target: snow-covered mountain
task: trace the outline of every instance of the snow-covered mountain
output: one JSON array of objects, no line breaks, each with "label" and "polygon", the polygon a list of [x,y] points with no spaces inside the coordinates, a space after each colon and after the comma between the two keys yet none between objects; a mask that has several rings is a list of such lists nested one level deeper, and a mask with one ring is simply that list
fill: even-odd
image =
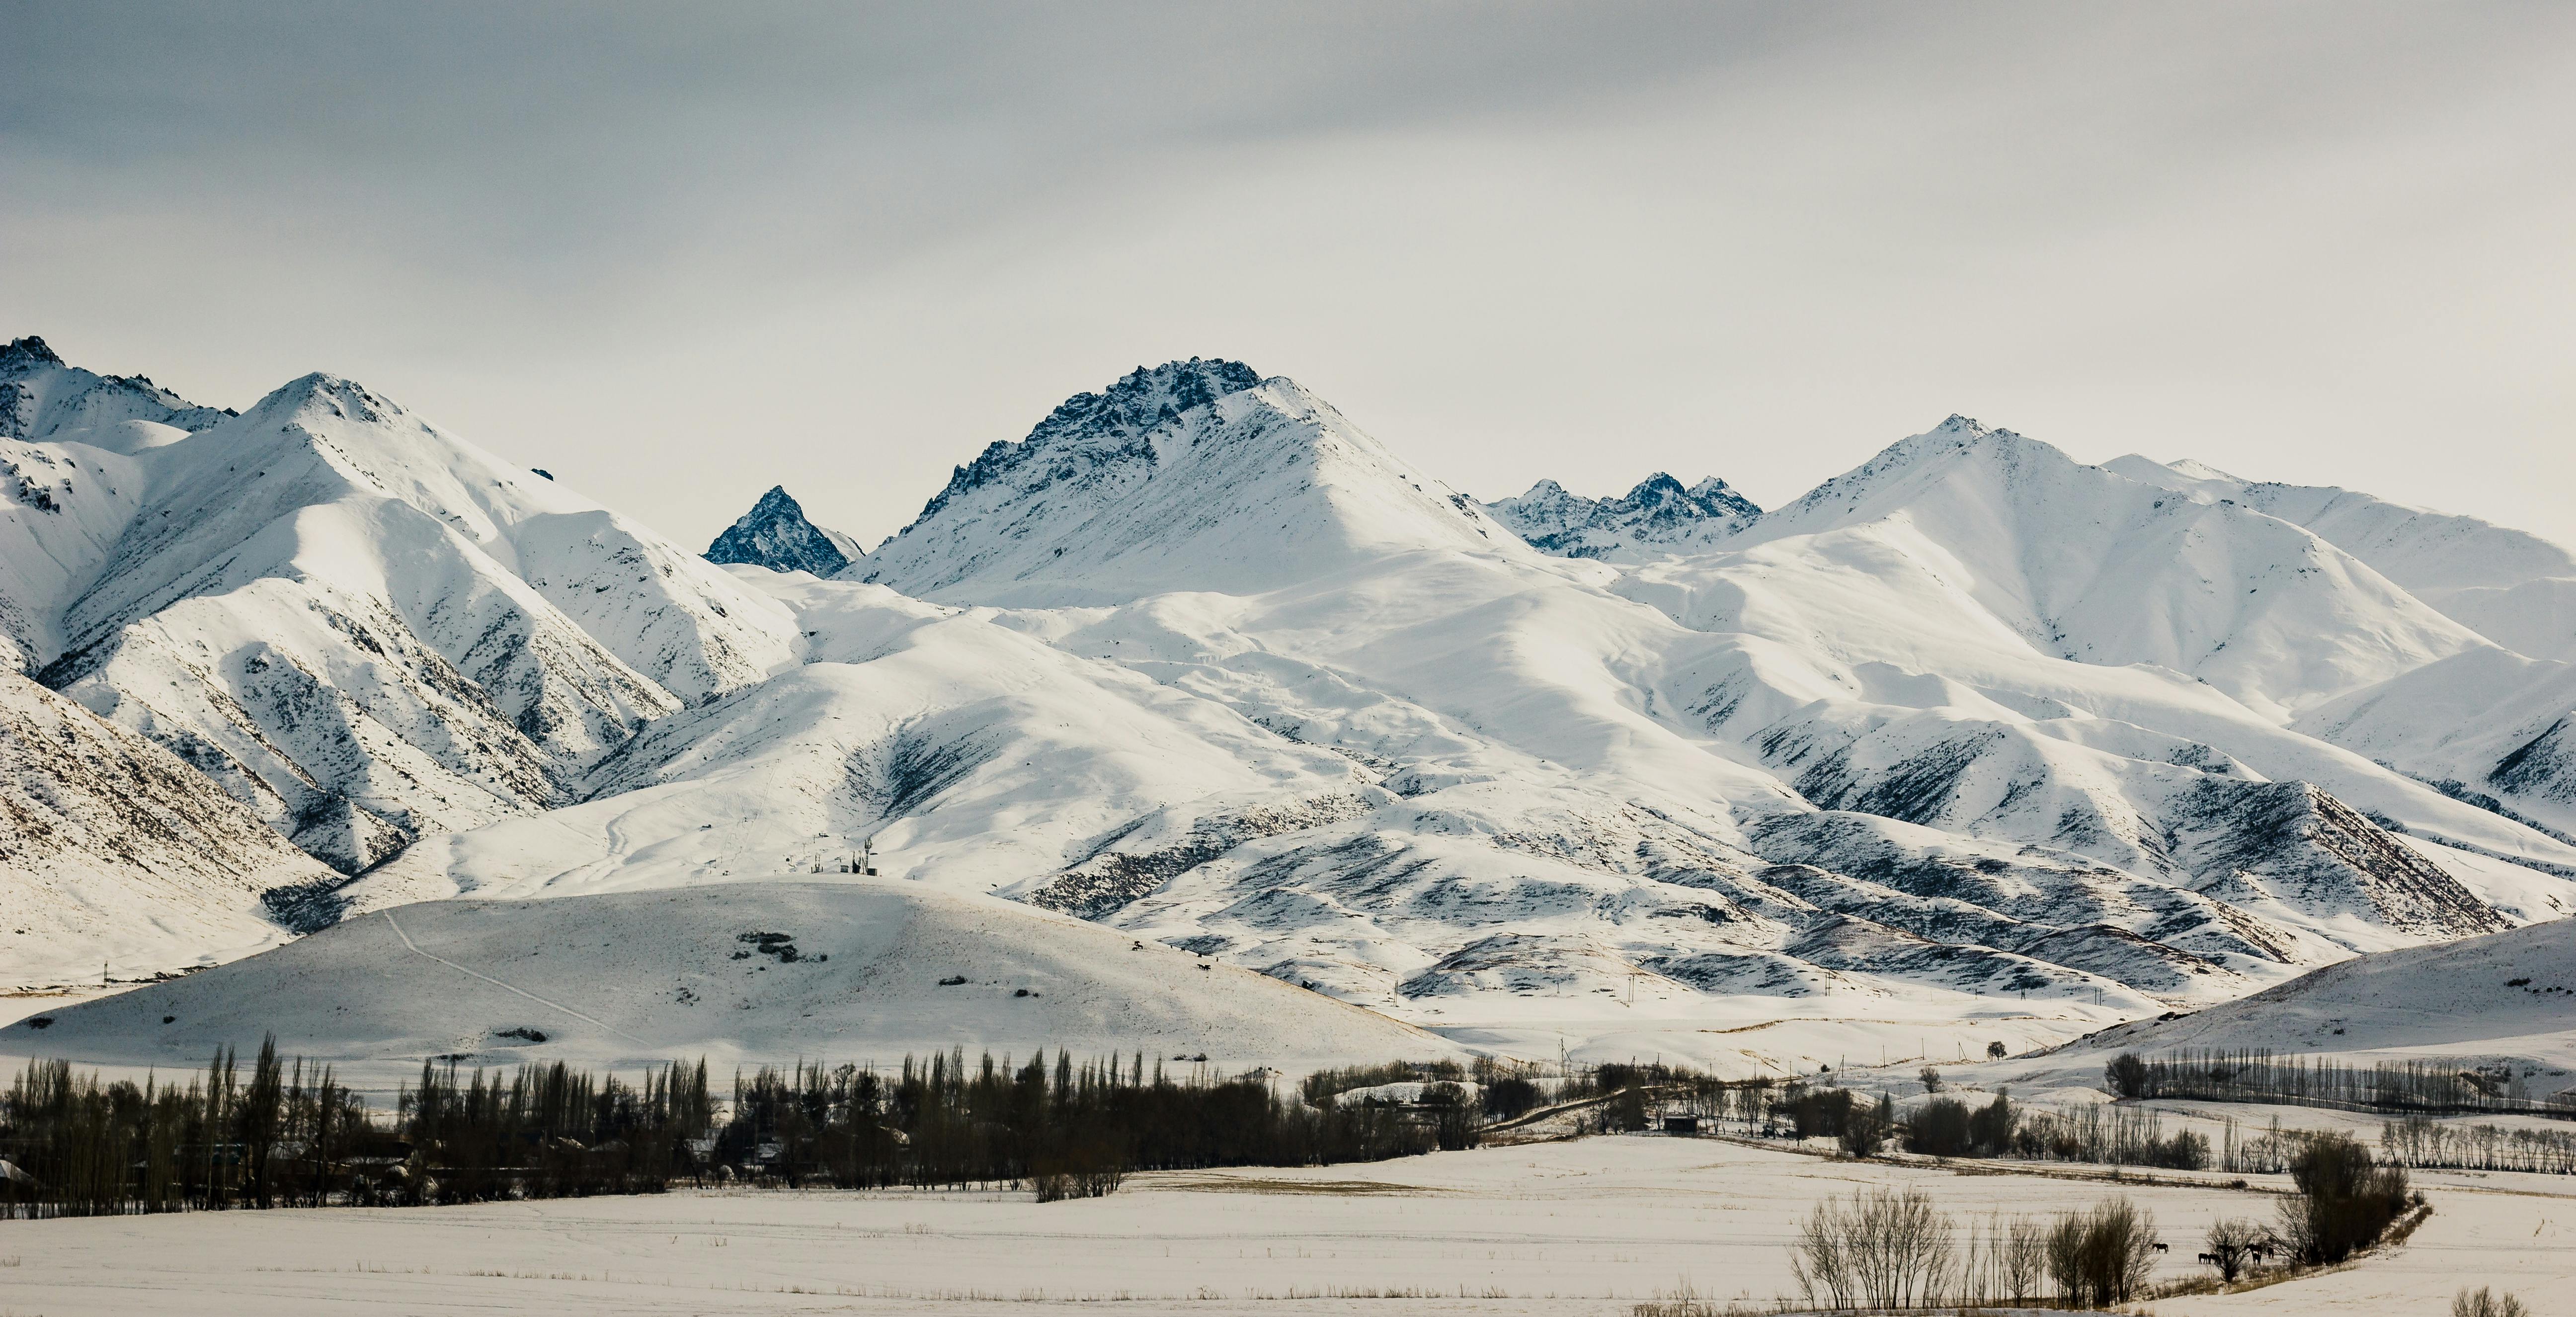
[{"label": "snow-covered mountain", "polygon": [[[0,582],[0,613],[38,679],[177,753],[298,844],[346,873],[364,870],[418,837],[572,800],[580,772],[655,716],[757,680],[790,660],[795,634],[787,613],[719,570],[557,484],[493,457],[350,381],[314,374],[287,384],[241,415],[171,410],[172,419],[214,422],[193,432],[119,414],[107,427],[48,424],[42,441],[16,445],[22,470],[47,472],[43,500],[20,499],[0,522],[11,570]],[[49,398],[87,375],[48,366]]]},{"label": "snow-covered mountain", "polygon": [[2415,508],[2343,488],[2246,481],[2194,460],[2160,463],[2132,454],[2105,464],[2108,470],[2205,500],[2235,503],[2302,526],[2360,559],[2421,600],[2504,647],[2537,658],[2576,660],[2576,552],[2536,535],[2468,517]]},{"label": "snow-covered mountain", "polygon": [[1070,914],[1509,1052],[1661,1053],[1810,1072],[1875,1039],[2054,1042],[2110,1022],[2234,998],[2351,955],[2478,935],[2576,910],[2576,846],[2366,748],[2351,703],[2429,675],[2527,663],[2316,531],[2246,504],[2075,462],[2047,444],[1954,417],[1774,512],[1659,476],[1618,501],[1534,495],[1488,509],[1415,467],[1290,379],[1197,359],[1136,371],[963,466],[909,527],[829,580],[783,555],[815,548],[782,489],[735,529],[746,564],[710,567],[344,383],[317,376],[199,433],[132,453],[54,446],[102,473],[4,532],[104,544],[23,608],[46,680],[176,747],[318,852],[348,858],[302,802],[336,798],[389,831],[358,880],[297,908],[314,921],[433,900],[588,896],[718,884],[808,882],[864,844],[888,876]]},{"label": "snow-covered mountain", "polygon": [[[202,429],[234,414],[229,410],[204,407],[186,401],[142,376],[104,376],[66,364],[40,337],[30,335],[0,345],[0,439],[39,443],[76,430],[112,435],[131,422],[185,431]],[[122,430],[123,435],[148,441],[151,431]]]},{"label": "snow-covered mountain", "polygon": [[1630,561],[1643,554],[1704,550],[1749,525],[1762,510],[1714,476],[1686,489],[1670,474],[1657,472],[1618,499],[1590,499],[1570,493],[1553,480],[1540,480],[1521,496],[1484,505],[1487,512],[1542,551],[1560,556]]},{"label": "snow-covered mountain", "polygon": [[208,779],[159,747],[13,672],[0,672],[0,988],[96,983],[102,974],[128,978],[164,969],[227,960],[276,944],[288,935],[270,916],[302,891],[329,885],[337,876],[292,846]]},{"label": "snow-covered mountain", "polygon": [[1018,443],[996,443],[956,474],[914,522],[847,574],[925,599],[1057,604],[1122,602],[1176,590],[1254,591],[1312,580],[1391,552],[1431,546],[1508,556],[1527,555],[1529,548],[1469,499],[1409,465],[1290,379],[1263,379],[1239,362],[1194,360],[1134,371],[1103,392],[1072,397]]},{"label": "snow-covered mountain", "polygon": [[2358,559],[2304,529],[2242,507],[2191,499],[2074,461],[2046,444],[1956,415],[1759,519],[1729,547],[1787,544],[1815,557],[1864,554],[1913,573],[1916,589],[1952,597],[1981,626],[2006,628],[2033,650],[2096,666],[2150,664],[2204,680],[2256,711],[2284,720],[2296,710],[2484,643],[2478,635],[2420,602]]},{"label": "snow-covered mountain", "polygon": [[[1296,387],[1223,362],[1141,370],[965,468],[910,528],[839,582],[748,572],[796,612],[808,668],[654,728],[593,775],[589,804],[429,842],[349,890],[357,909],[460,893],[521,896],[752,878],[802,869],[871,837],[888,872],[1079,914],[1504,1047],[1575,1033],[1615,1048],[1725,1022],[1802,1019],[1764,1063],[1788,1065],[1832,1021],[1945,1018],[2057,1038],[2097,1021],[2234,996],[2352,952],[2479,933],[2568,910],[2564,844],[2283,726],[2288,709],[2437,655],[2493,649],[2307,532],[2256,513],[2192,503],[1964,420],[1898,445],[1851,477],[1708,548],[1628,566],[1531,554]],[[2361,619],[2291,671],[2208,662],[2237,647],[2296,649],[2316,619]],[[2092,591],[2136,601],[2139,588],[2171,596],[2155,627],[2085,603]],[[2115,645],[2240,677],[2240,697]]]},{"label": "snow-covered mountain", "polygon": [[704,557],[717,565],[751,564],[777,571],[802,571],[827,578],[840,572],[865,554],[860,544],[850,536],[814,525],[782,486],[773,486],[740,518],[712,542]]},{"label": "snow-covered mountain", "polygon": [[2132,454],[2107,467],[2206,502],[2243,506],[2303,526],[2363,560],[2421,600],[2494,642],[2392,675],[2302,715],[2300,730],[2370,756],[2484,806],[2568,832],[2576,827],[2576,662],[2576,553],[2538,536],[2471,518],[2414,508],[2340,488],[2247,481],[2187,459],[2165,465]]}]

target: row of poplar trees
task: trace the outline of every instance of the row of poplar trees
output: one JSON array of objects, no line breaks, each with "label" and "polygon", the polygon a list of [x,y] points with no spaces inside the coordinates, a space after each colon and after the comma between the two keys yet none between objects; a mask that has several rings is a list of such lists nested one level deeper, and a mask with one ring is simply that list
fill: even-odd
[{"label": "row of poplar trees", "polygon": [[324,1068],[280,1060],[273,1039],[263,1043],[245,1079],[229,1049],[184,1084],[77,1076],[66,1061],[34,1061],[0,1095],[0,1216],[65,1216],[289,1206],[394,1205],[661,1191],[673,1184],[748,1179],[785,1185],[1023,1187],[1044,1198],[1107,1194],[1130,1170],[1365,1161],[1429,1151],[1446,1141],[1444,1128],[1413,1113],[1366,1107],[1313,1107],[1278,1095],[1269,1083],[1194,1071],[1176,1078],[1141,1055],[1078,1061],[1062,1050],[1017,1064],[986,1054],[970,1065],[962,1049],[905,1063],[890,1075],[861,1065],[767,1067],[735,1077],[729,1105],[711,1092],[706,1064],[659,1066],[636,1083],[552,1064],[465,1075],[430,1062],[381,1116]]}]

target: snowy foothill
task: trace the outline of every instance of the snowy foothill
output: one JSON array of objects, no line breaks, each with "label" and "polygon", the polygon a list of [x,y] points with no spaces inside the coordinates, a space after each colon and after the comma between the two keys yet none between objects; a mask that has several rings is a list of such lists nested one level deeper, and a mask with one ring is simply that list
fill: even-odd
[{"label": "snowy foothill", "polygon": [[837,874],[529,901],[458,900],[371,911],[267,953],[150,986],[31,1015],[0,1029],[0,1050],[14,1056],[71,1055],[132,1071],[194,1072],[220,1047],[252,1047],[272,1033],[284,1052],[336,1068],[344,1081],[387,1096],[430,1056],[468,1070],[557,1062],[629,1075],[665,1062],[706,1060],[718,1071],[800,1060],[885,1066],[958,1048],[1021,1059],[1057,1049],[1092,1059],[1135,1053],[1180,1075],[1461,1056],[1444,1040],[1321,995],[1092,924],[986,896],[950,895],[892,879]]},{"label": "snowy foothill", "polygon": [[2472,939],[2376,954],[2337,963],[2258,994],[2186,1014],[2123,1023],[2041,1055],[1981,1065],[1975,1073],[1993,1082],[2026,1085],[2098,1084],[2103,1063],[2120,1052],[2160,1055],[2190,1052],[2271,1053],[2289,1061],[2360,1065],[2406,1062],[2488,1069],[2533,1099],[2576,1094],[2576,923],[2557,921]]},{"label": "snowy foothill", "polygon": [[[1682,1293],[1761,1305],[1797,1290],[1787,1263],[1797,1224],[1818,1202],[1870,1187],[1919,1188],[1961,1225],[2086,1208],[2117,1194],[2149,1212],[2170,1250],[2155,1259],[2159,1282],[2208,1272],[2192,1261],[2205,1230],[2220,1217],[2266,1217],[2277,1198],[2266,1177],[2246,1189],[2112,1180],[2103,1174],[2029,1174],[1843,1161],[1710,1139],[1624,1136],[1436,1154],[1367,1165],[1139,1174],[1110,1197],[1040,1205],[1015,1192],[683,1190],[669,1194],[435,1208],[249,1212],[9,1223],[9,1304],[58,1317],[177,1309],[219,1317],[381,1309],[428,1313],[504,1310],[634,1314],[1027,1311],[1032,1304],[1077,1303],[1126,1312],[1573,1314],[1626,1317],[1637,1302]],[[2405,1245],[2352,1266],[2226,1297],[2155,1300],[2155,1312],[2439,1315],[2466,1280],[2518,1291],[2543,1312],[2576,1276],[2566,1221],[2576,1202],[2560,1177],[2493,1177],[2432,1187],[2433,1213]]]}]

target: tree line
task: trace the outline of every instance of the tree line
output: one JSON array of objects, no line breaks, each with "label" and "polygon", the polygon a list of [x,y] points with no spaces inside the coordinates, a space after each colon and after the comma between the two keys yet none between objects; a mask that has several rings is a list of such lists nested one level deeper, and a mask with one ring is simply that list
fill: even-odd
[{"label": "tree line", "polygon": [[2576,1102],[2562,1097],[2532,1098],[2508,1065],[2472,1066],[2437,1059],[2394,1061],[2359,1067],[2324,1058],[2282,1056],[2265,1049],[2192,1049],[2153,1058],[2123,1052],[2106,1064],[2105,1075],[2111,1091],[2121,1098],[2159,1098],[2317,1106],[2361,1111],[2428,1114],[2525,1114],[2576,1119]]},{"label": "tree line", "polygon": [[1143,1057],[967,1058],[962,1049],[905,1061],[891,1074],[858,1065],[765,1067],[734,1077],[729,1102],[712,1090],[706,1063],[659,1065],[635,1081],[550,1063],[492,1072],[426,1062],[389,1111],[373,1111],[326,1068],[280,1058],[270,1038],[243,1075],[230,1048],[184,1082],[105,1080],[54,1059],[28,1063],[0,1095],[0,1216],[51,1217],[291,1206],[403,1205],[662,1191],[675,1184],[748,1179],[785,1185],[1026,1187],[1042,1199],[1107,1194],[1134,1170],[1379,1160],[1471,1143],[1482,1114],[1305,1103],[1278,1095],[1266,1081],[1193,1069],[1179,1077]]}]

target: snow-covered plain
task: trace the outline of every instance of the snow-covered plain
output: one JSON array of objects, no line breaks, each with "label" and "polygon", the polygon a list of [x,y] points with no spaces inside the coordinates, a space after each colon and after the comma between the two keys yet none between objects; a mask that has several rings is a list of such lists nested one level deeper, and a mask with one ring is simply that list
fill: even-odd
[{"label": "snow-covered plain", "polygon": [[[2055,1212],[2123,1193],[2149,1211],[2174,1251],[2158,1261],[2158,1278],[2189,1276],[2198,1236],[2219,1216],[2264,1216],[2274,1199],[2266,1193],[1851,1163],[1709,1140],[1641,1136],[1591,1139],[1314,1169],[1145,1174],[1109,1198],[1039,1206],[1024,1193],[721,1191],[436,1209],[289,1211],[12,1223],[7,1303],[54,1317],[156,1310],[275,1315],[333,1311],[691,1313],[947,1312],[1072,1302],[1136,1312],[1625,1314],[1634,1301],[1688,1288],[1705,1297],[1766,1302],[1793,1286],[1785,1247],[1811,1204],[1867,1186],[1920,1187],[1956,1217]],[[2297,1281],[2193,1311],[2342,1312],[2443,1312],[2460,1277],[2547,1292],[2576,1276],[2576,1253],[2538,1219],[2576,1210],[2576,1200],[2439,1190],[2434,1218],[2405,1249],[2346,1274]]]}]

